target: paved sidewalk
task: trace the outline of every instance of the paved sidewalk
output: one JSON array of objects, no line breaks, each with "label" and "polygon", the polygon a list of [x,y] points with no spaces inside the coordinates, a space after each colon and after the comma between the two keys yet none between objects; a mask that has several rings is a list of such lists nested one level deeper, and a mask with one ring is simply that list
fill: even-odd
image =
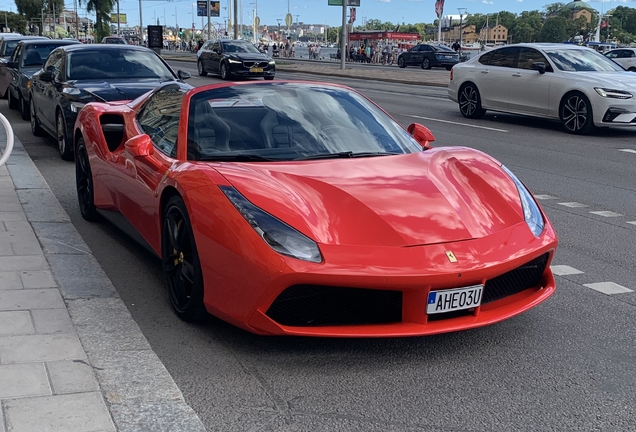
[{"label": "paved sidewalk", "polygon": [[[202,423],[183,398],[182,394],[134,321],[109,280],[72,224],[18,139],[6,166],[0,167],[0,432],[20,432],[205,431]],[[0,151],[5,150],[6,134],[0,124]]]}]

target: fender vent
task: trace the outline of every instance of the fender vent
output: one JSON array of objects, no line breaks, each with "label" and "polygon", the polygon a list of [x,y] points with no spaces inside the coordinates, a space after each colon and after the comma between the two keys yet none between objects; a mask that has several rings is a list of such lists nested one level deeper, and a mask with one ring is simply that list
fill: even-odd
[{"label": "fender vent", "polygon": [[123,144],[124,132],[125,129],[123,117],[113,114],[105,114],[100,117],[100,123],[103,135],[104,135],[109,151],[114,152]]}]

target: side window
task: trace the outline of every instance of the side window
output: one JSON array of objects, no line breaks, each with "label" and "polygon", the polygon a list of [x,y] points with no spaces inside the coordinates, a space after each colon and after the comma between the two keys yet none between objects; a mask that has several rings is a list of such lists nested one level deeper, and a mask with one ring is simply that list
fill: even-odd
[{"label": "side window", "polygon": [[171,157],[176,158],[178,132],[181,109],[184,92],[179,88],[175,86],[170,86],[156,92],[146,104],[138,116],[137,120],[142,130],[149,135],[156,149]]},{"label": "side window", "polygon": [[221,44],[218,42],[216,42],[212,44],[211,49],[212,51],[217,50],[217,52],[220,52],[221,48]]},{"label": "side window", "polygon": [[550,64],[542,53],[534,49],[522,47],[520,50],[518,59],[517,68],[531,70],[534,63],[543,62],[546,67],[546,71],[553,72]]},{"label": "side window", "polygon": [[494,53],[495,52],[487,52],[479,57],[479,60],[478,58],[479,63],[486,65],[489,65]]},{"label": "side window", "polygon": [[504,48],[495,50],[489,64],[490,66],[505,67],[515,67],[516,63],[516,57],[518,52],[518,48]]},{"label": "side window", "polygon": [[619,55],[620,58],[628,58],[635,57],[635,55],[634,51],[630,50],[622,50],[620,54]]},{"label": "side window", "polygon": [[611,59],[618,58],[620,52],[618,51],[611,51],[606,54],[607,57]]},{"label": "side window", "polygon": [[53,75],[56,80],[62,80],[62,74],[63,68],[62,70],[64,55],[63,51],[58,51],[51,54],[48,58],[43,68],[47,71],[52,71]]}]

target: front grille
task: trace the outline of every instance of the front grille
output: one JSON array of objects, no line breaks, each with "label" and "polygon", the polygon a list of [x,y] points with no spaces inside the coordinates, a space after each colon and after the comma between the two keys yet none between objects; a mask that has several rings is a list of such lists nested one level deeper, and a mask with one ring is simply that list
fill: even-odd
[{"label": "front grille", "polygon": [[549,254],[547,253],[521,266],[499,276],[489,280],[485,284],[482,304],[484,304],[504,298],[518,293],[522,291],[539,285],[548,260]]},{"label": "front grille", "polygon": [[272,304],[265,314],[280,324],[288,326],[324,326],[347,325],[378,324],[396,323],[402,321],[402,291],[397,291],[310,285],[294,285],[284,290]]},{"label": "front grille", "polygon": [[266,61],[259,62],[257,61],[244,61],[243,64],[243,66],[247,68],[258,67],[263,68],[267,67],[269,63]]}]

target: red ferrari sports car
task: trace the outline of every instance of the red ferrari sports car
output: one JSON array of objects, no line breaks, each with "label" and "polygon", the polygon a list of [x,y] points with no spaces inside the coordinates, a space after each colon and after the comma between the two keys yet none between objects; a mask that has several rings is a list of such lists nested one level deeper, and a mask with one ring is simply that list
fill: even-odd
[{"label": "red ferrari sports car", "polygon": [[129,103],[90,103],[83,108],[75,124],[76,183],[82,217],[93,221],[99,212],[117,223],[161,257],[170,300],[177,315],[185,320],[196,320],[208,313],[257,334],[350,337],[383,337],[425,335],[467,329],[495,323],[537,306],[555,291],[555,282],[549,266],[557,246],[556,233],[526,187],[505,167],[485,153],[464,147],[430,148],[431,132],[417,123],[405,130],[377,105],[350,88],[322,83],[278,81],[217,84],[196,88],[170,82]]}]

